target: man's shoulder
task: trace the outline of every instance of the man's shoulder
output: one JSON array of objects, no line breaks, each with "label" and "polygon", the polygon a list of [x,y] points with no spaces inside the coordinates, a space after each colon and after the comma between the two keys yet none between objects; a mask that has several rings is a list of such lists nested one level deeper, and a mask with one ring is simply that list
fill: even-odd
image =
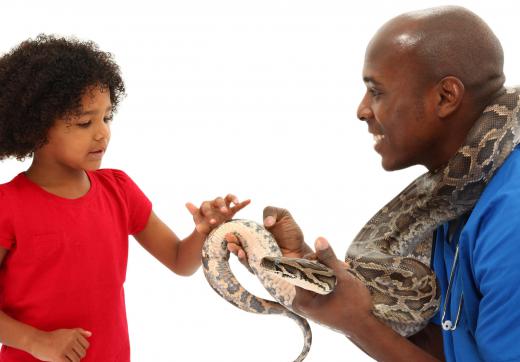
[{"label": "man's shoulder", "polygon": [[[490,200],[506,195],[511,196],[516,193],[520,196],[520,148],[518,147],[513,150],[504,163],[497,171],[484,190],[479,201],[492,201]],[[520,203],[520,197],[515,200]]]}]

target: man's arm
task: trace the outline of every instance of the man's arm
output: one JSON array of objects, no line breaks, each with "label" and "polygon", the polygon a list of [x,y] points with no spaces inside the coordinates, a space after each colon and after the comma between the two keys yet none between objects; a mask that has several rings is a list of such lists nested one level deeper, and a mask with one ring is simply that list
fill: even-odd
[{"label": "man's arm", "polygon": [[[442,337],[439,327],[431,325],[421,332],[409,339],[404,338],[375,318],[372,313],[372,299],[368,290],[362,283],[346,271],[344,262],[338,260],[327,243],[327,253],[323,250],[315,253],[323,258],[322,262],[335,270],[338,281],[334,292],[325,296],[320,295],[298,288],[293,305],[301,314],[344,334],[356,345],[366,353],[377,360],[384,361],[444,361],[442,342]],[[303,233],[287,210],[270,206],[264,209],[264,224],[273,235],[280,247],[284,256],[293,257],[300,257],[313,251],[304,241]],[[231,235],[227,235],[228,250],[236,254],[243,263],[247,265],[247,260],[238,240]]]},{"label": "man's arm", "polygon": [[427,352],[436,358],[441,361],[445,360],[443,344],[442,330],[440,326],[433,323],[430,323],[422,330],[416,334],[408,338],[410,342],[411,342],[423,350]]},{"label": "man's arm", "polygon": [[293,308],[299,313],[319,323],[324,324],[342,333],[366,353],[378,361],[405,361],[430,362],[439,360],[432,354],[398,334],[375,317],[372,312],[372,298],[368,290],[361,282],[348,272],[346,263],[337,259],[332,249],[324,238],[319,238],[316,242],[316,254],[318,261],[333,269],[337,279],[337,283],[333,292],[327,295],[320,295],[297,287],[296,297],[293,302]]}]

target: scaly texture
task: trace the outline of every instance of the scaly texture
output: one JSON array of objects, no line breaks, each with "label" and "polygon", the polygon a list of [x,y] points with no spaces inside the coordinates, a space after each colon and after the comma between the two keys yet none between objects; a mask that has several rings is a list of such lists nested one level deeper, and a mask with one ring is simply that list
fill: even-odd
[{"label": "scaly texture", "polygon": [[[304,334],[304,346],[301,353],[294,362],[300,362],[305,358],[310,348],[312,337],[310,327],[305,319],[291,311],[291,307],[295,294],[295,287],[281,278],[273,277],[270,273],[260,266],[263,257],[281,257],[282,253],[272,235],[262,226],[252,221],[244,220],[233,220],[219,226],[209,234],[204,244],[202,254],[202,263],[205,276],[212,288],[221,296],[236,307],[249,312],[261,314],[280,314],[295,320]],[[239,239],[248,258],[249,265],[264,287],[278,302],[263,299],[255,296],[242,287],[231,271],[229,264],[229,253],[224,236],[231,232]]]}]

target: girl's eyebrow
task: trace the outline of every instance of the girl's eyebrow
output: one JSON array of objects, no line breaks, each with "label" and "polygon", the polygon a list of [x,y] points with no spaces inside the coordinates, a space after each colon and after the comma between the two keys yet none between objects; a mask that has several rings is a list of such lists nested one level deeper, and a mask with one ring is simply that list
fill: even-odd
[{"label": "girl's eyebrow", "polygon": [[[80,113],[79,116],[90,115],[94,115],[98,113],[98,111],[96,110],[88,110]],[[106,108],[105,113],[106,113],[112,110],[112,105],[111,105]]]}]

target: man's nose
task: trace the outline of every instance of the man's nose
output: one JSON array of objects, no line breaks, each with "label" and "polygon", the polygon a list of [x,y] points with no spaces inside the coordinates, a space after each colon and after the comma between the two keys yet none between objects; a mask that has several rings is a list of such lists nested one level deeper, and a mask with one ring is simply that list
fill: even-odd
[{"label": "man's nose", "polygon": [[357,112],[357,118],[362,121],[366,121],[372,118],[373,118],[373,113],[367,98],[366,94],[361,101],[358,107]]}]

